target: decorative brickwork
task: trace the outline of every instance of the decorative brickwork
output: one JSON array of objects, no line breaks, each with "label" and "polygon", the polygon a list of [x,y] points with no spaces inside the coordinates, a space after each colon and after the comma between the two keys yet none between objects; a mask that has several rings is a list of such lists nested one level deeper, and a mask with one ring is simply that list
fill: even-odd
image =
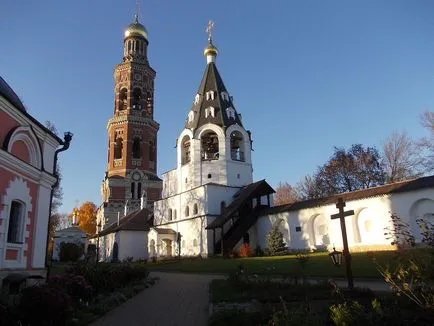
[{"label": "decorative brickwork", "polygon": [[124,40],[123,62],[115,66],[114,73],[114,91],[115,95],[113,116],[109,120],[107,124],[108,140],[108,161],[106,175],[101,188],[104,205],[99,208],[98,219],[102,219],[103,225],[117,219],[118,212],[122,218],[125,212],[124,208],[127,202],[129,211],[140,208],[140,199],[145,193],[147,200],[146,206],[151,206],[152,202],[160,198],[162,184],[157,175],[157,133],[160,125],[153,119],[154,109],[154,81],[156,73],[149,64],[147,57],[147,51],[148,41],[144,33],[127,33],[127,28]]}]

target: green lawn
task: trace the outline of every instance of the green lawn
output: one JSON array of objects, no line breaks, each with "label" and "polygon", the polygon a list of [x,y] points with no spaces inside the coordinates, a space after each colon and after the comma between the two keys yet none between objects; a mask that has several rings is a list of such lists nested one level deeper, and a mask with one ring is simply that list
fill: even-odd
[{"label": "green lawn", "polygon": [[[169,262],[148,263],[150,271],[166,271],[192,273],[206,273],[225,274],[235,270],[242,263],[249,274],[256,274],[285,275],[289,276],[294,275],[301,276],[301,270],[300,264],[295,255],[289,255],[287,256],[265,257],[237,258],[233,259],[218,258],[198,259],[183,259],[179,261]],[[337,267],[333,265],[327,253],[315,253],[310,255],[305,267],[305,275],[315,277],[345,277],[345,266]],[[354,277],[358,277],[377,278],[381,277],[375,265],[366,253],[352,253],[352,267]],[[381,251],[374,254],[377,262],[383,265],[394,262],[395,252],[387,251]]]}]

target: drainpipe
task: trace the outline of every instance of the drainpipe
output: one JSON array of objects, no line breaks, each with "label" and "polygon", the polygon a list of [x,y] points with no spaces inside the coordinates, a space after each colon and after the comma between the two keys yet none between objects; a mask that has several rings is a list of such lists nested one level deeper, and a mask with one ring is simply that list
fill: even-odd
[{"label": "drainpipe", "polygon": [[[64,133],[64,141],[60,144],[64,146],[55,151],[53,167],[53,175],[55,176],[56,180],[52,187],[50,197],[49,213],[49,217],[47,227],[47,233],[46,252],[47,256],[48,251],[49,237],[50,221],[51,213],[53,198],[54,190],[57,186],[59,182],[59,178],[57,174],[56,169],[58,158],[58,153],[65,151],[69,148],[72,138],[73,134],[69,131]],[[46,274],[46,281],[48,281],[50,274],[50,270],[52,261],[52,253],[50,257],[46,256],[45,265],[47,271]],[[53,251],[54,249],[54,243],[53,245]]]}]

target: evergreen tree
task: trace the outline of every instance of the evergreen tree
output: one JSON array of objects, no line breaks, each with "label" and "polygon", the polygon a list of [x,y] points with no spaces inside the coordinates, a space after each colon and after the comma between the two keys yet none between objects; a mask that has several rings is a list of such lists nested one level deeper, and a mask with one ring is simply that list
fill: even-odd
[{"label": "evergreen tree", "polygon": [[286,245],[283,239],[283,235],[281,231],[279,229],[277,224],[276,226],[275,226],[271,229],[267,236],[267,245],[268,253],[273,256],[277,255],[281,255],[286,253],[287,249]]}]

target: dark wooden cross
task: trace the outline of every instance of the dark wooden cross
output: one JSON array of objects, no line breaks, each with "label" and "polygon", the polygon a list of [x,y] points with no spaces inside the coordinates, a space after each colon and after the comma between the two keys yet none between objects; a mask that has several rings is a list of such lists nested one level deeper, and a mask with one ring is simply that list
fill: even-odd
[{"label": "dark wooden cross", "polygon": [[354,215],[354,210],[343,211],[346,205],[342,198],[339,198],[335,208],[339,208],[339,213],[331,215],[331,219],[340,219],[340,223],[341,227],[343,242],[343,254],[345,259],[346,271],[348,283],[348,286],[351,290],[354,286],[351,266],[351,256],[349,251],[347,235],[346,230],[345,217],[348,216]]}]

